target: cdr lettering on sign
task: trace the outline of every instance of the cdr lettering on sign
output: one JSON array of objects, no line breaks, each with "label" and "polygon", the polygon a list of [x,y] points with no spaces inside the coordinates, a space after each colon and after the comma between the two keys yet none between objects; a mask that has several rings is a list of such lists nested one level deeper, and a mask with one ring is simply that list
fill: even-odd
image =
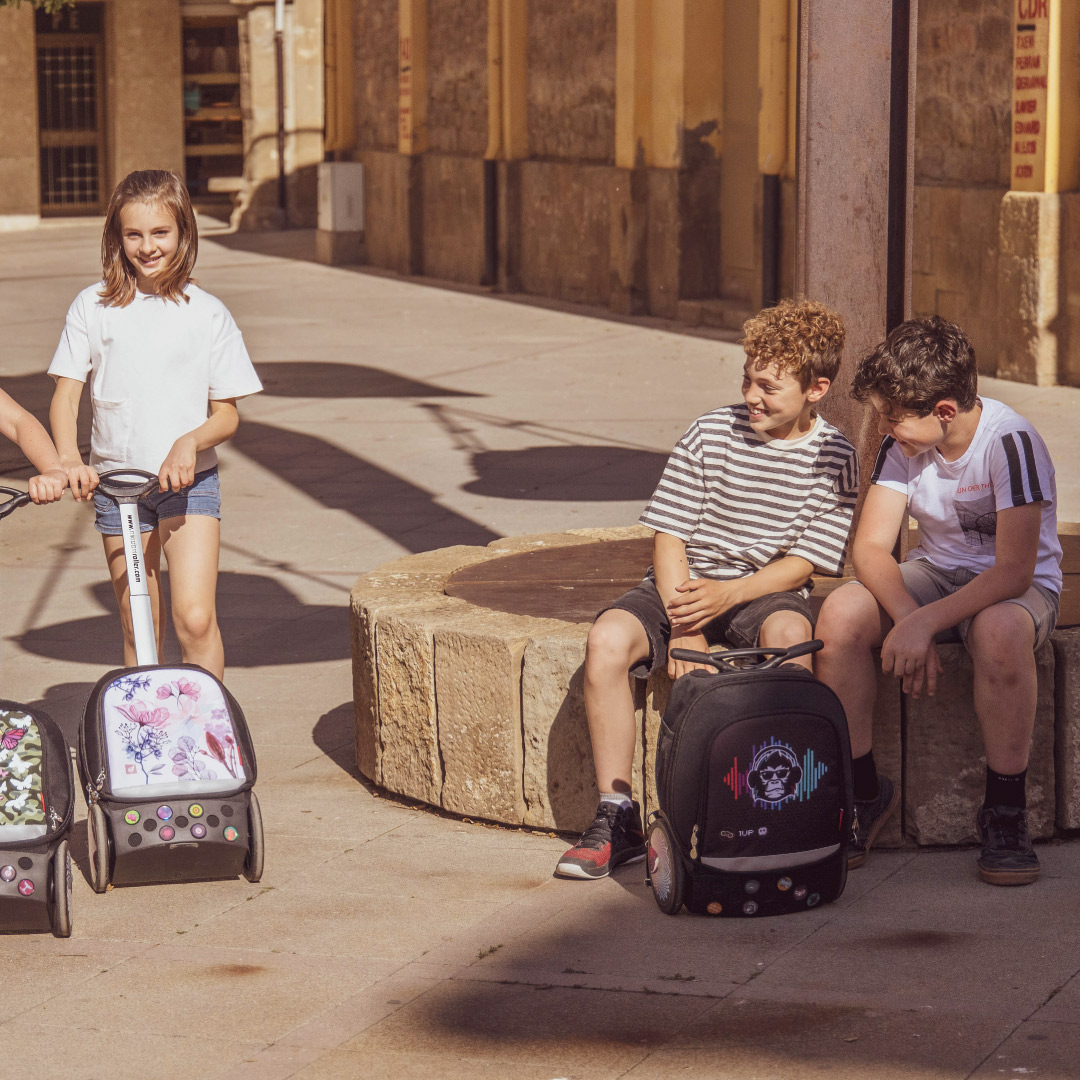
[{"label": "cdr lettering on sign", "polygon": [[1033,113],[1037,111],[1037,99],[1023,99],[1014,102],[1014,112],[1019,113]]},{"label": "cdr lettering on sign", "polygon": [[1044,74],[1040,76],[1017,76],[1015,80],[1015,89],[1020,90],[1043,89],[1047,89],[1047,78]]},{"label": "cdr lettering on sign", "polygon": [[1017,179],[1028,179],[1033,177],[1033,166],[1029,164],[1016,165],[1015,173],[1014,174]]},{"label": "cdr lettering on sign", "polygon": [[1015,65],[1017,70],[1032,69],[1041,69],[1041,60],[1042,58],[1040,54],[1030,54],[1017,56]]},{"label": "cdr lettering on sign", "polygon": [[1018,139],[1014,144],[1013,151],[1017,154],[1027,155],[1036,153],[1037,144],[1035,140],[1020,141]]},{"label": "cdr lettering on sign", "polygon": [[1041,124],[1038,119],[1027,121],[1015,121],[1014,126],[1014,133],[1019,135],[1022,134],[1036,135],[1040,133],[1041,128]]},{"label": "cdr lettering on sign", "polygon": [[1048,18],[1048,0],[1018,0],[1018,6],[1017,8],[1018,18],[1024,20],[1036,18]]}]

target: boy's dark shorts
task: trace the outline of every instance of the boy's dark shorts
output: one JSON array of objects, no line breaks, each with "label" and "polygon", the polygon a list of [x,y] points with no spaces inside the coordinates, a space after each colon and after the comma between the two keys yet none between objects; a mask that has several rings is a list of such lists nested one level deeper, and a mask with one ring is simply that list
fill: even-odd
[{"label": "boy's dark shorts", "polygon": [[[756,647],[762,625],[769,616],[778,611],[789,610],[802,615],[814,626],[808,599],[795,592],[771,593],[731,608],[706,626],[703,631],[709,645],[722,645],[732,648]],[[624,610],[635,616],[645,629],[650,645],[650,656],[631,666],[629,674],[636,678],[646,678],[653,672],[666,666],[668,642],[672,631],[666,610],[652,579],[647,578],[598,613],[598,617],[608,610]]]}]

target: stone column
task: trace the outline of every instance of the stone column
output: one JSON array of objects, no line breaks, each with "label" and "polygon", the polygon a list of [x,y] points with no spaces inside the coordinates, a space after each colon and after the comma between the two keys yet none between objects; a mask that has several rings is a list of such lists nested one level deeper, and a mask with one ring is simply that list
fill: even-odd
[{"label": "stone column", "polygon": [[998,276],[999,344],[997,367],[1000,376],[1041,385],[1080,381],[1080,334],[1069,334],[1071,308],[1068,298],[1071,256],[1068,224],[1076,215],[1076,197],[1063,195],[1080,187],[1080,45],[1080,5],[1054,0],[1014,0],[1013,87],[1010,175],[1010,190],[1002,201],[999,222],[1000,255]]},{"label": "stone column", "polygon": [[183,177],[185,168],[180,0],[113,0],[107,6],[107,125],[110,166],[105,177],[105,199],[110,193],[110,188],[131,171],[145,169],[168,169]]},{"label": "stone column", "polygon": [[0,8],[0,100],[5,103],[0,115],[0,145],[4,148],[0,158],[0,229],[24,227],[38,223],[40,216],[40,187],[34,19],[33,9],[27,4],[20,9]]},{"label": "stone column", "polygon": [[839,375],[821,410],[827,419],[837,424],[860,450],[865,485],[879,441],[865,409],[846,394],[858,358],[884,338],[887,330],[910,312],[910,238],[915,37],[917,0],[835,0],[828,4],[801,4],[798,181],[797,292],[830,305],[845,318],[848,339]]}]

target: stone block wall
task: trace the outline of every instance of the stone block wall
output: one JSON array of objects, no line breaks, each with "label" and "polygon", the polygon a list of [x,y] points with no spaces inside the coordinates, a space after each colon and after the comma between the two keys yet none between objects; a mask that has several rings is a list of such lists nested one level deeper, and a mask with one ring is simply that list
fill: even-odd
[{"label": "stone block wall", "polygon": [[357,145],[362,148],[396,149],[398,141],[398,18],[399,0],[364,0],[357,5],[354,37],[355,47],[355,113],[357,128]]},{"label": "stone block wall", "polygon": [[977,187],[984,186],[1007,188],[1009,179],[1012,48],[1011,25],[1015,0],[940,0],[932,4],[920,4],[918,15],[915,152],[917,182]]},{"label": "stone block wall", "polygon": [[[357,764],[363,773],[391,791],[471,817],[576,832],[591,822],[597,798],[583,697],[583,661],[589,624],[520,616],[475,606],[444,593],[447,580],[457,570],[507,554],[644,535],[639,526],[505,539],[484,547],[454,547],[400,559],[359,578],[352,591],[352,632]],[[940,647],[945,672],[934,699],[904,699],[894,678],[880,675],[875,725],[875,757],[881,771],[903,785],[902,811],[890,819],[876,842],[881,847],[975,843],[974,818],[982,796],[985,758],[972,703],[972,664],[961,645]],[[1029,822],[1037,839],[1080,824],[1080,629],[1060,631],[1037,653],[1038,705],[1028,776]],[[634,792],[646,812],[656,808],[654,765],[660,720],[671,685],[662,672],[635,689],[640,728],[633,775]]]},{"label": "stone block wall", "polygon": [[430,149],[437,152],[483,157],[488,137],[487,43],[487,0],[428,0],[428,31],[429,53],[428,82],[428,125]]},{"label": "stone block wall", "polygon": [[615,91],[615,0],[530,0],[528,11],[528,64],[527,119],[530,152],[534,157],[607,164],[614,163]]}]

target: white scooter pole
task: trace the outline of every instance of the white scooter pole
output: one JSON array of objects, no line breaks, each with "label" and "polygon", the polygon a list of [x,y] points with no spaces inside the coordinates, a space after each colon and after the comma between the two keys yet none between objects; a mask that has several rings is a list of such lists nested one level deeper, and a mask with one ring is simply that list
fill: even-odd
[{"label": "white scooter pole", "polygon": [[129,600],[137,662],[140,665],[157,665],[158,657],[151,599],[149,592],[139,522],[138,501],[141,497],[158,488],[158,478],[155,474],[139,469],[121,469],[100,473],[98,490],[117,502],[120,513],[128,582]]},{"label": "white scooter pole", "polygon": [[138,500],[129,498],[120,498],[118,502],[122,525],[129,592],[130,611],[132,620],[137,664],[142,665],[154,665],[158,663],[157,647],[151,599],[146,578],[144,554],[139,525]]}]

